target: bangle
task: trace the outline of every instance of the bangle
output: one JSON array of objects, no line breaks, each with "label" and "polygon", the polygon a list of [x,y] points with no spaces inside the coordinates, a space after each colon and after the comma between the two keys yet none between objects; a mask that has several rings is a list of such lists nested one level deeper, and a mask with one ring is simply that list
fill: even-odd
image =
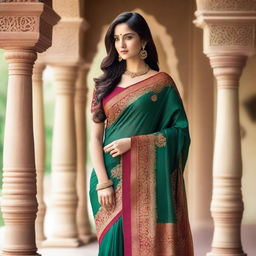
[{"label": "bangle", "polygon": [[112,180],[108,180],[107,182],[97,184],[96,190],[99,190],[104,189],[113,185],[113,181]]}]

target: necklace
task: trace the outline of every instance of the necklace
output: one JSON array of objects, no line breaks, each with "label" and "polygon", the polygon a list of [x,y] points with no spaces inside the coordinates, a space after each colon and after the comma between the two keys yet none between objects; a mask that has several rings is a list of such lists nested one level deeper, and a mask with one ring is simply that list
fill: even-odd
[{"label": "necklace", "polygon": [[123,73],[125,74],[132,77],[133,78],[136,76],[138,76],[146,74],[150,69],[148,65],[146,63],[146,70],[138,72],[132,72],[127,70]]}]

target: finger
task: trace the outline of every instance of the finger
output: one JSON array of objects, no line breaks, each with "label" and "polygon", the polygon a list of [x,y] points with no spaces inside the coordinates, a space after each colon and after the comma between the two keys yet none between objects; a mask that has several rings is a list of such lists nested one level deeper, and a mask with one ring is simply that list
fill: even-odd
[{"label": "finger", "polygon": [[111,149],[110,153],[111,155],[117,152],[118,152],[118,150],[114,148],[115,149]]},{"label": "finger", "polygon": [[108,199],[106,195],[104,198],[104,204],[107,205],[108,203]]},{"label": "finger", "polygon": [[99,204],[102,206],[102,198],[100,197],[98,197]]},{"label": "finger", "polygon": [[113,146],[113,142],[111,143],[110,143],[103,148],[105,150],[109,149],[108,148]]},{"label": "finger", "polygon": [[109,205],[112,206],[113,204],[113,200],[111,195],[108,199]]},{"label": "finger", "polygon": [[111,209],[111,205],[108,198],[106,198],[106,202],[105,207],[108,211],[109,210]]},{"label": "finger", "polygon": [[119,152],[115,152],[117,153],[112,154],[112,157],[115,157],[119,155]]},{"label": "finger", "polygon": [[115,149],[114,145],[113,145],[109,147],[104,151],[107,153],[114,149]]},{"label": "finger", "polygon": [[109,208],[111,205],[109,198],[107,196],[106,201],[106,206]]}]

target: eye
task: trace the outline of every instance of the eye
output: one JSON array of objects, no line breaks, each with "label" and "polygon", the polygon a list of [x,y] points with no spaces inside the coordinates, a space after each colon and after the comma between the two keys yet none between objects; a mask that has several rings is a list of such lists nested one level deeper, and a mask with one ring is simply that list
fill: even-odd
[{"label": "eye", "polygon": [[128,39],[132,39],[134,37],[130,36],[125,37]]}]

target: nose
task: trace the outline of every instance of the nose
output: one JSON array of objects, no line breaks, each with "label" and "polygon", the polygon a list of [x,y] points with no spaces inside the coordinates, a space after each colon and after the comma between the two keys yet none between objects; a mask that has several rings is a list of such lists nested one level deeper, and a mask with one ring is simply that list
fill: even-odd
[{"label": "nose", "polygon": [[121,45],[121,48],[125,48],[125,42],[123,38],[122,37],[120,41]]}]

